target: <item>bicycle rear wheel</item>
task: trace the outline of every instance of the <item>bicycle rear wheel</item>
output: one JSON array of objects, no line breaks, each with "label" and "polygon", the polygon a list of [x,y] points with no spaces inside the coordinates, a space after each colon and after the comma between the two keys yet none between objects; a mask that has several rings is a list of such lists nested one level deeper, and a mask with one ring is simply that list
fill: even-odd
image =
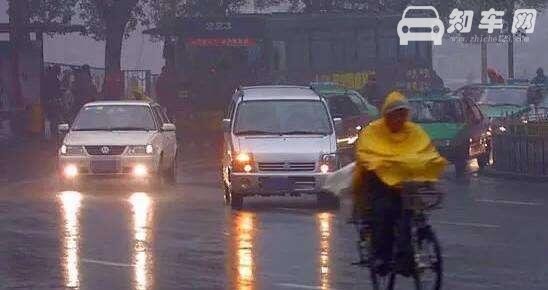
[{"label": "bicycle rear wheel", "polygon": [[373,290],[393,290],[395,285],[396,272],[390,271],[388,274],[380,276],[375,266],[370,266],[370,276],[373,288]]},{"label": "bicycle rear wheel", "polygon": [[441,252],[441,247],[435,234],[429,227],[424,229],[420,230],[418,244],[415,248],[415,264],[413,276],[416,290],[440,290],[442,285],[443,267],[443,262]]}]

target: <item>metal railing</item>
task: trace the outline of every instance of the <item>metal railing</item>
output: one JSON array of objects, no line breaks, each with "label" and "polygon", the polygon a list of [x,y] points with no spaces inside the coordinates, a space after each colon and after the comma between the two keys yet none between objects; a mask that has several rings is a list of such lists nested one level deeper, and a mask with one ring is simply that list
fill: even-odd
[{"label": "metal railing", "polygon": [[518,118],[508,118],[502,121],[502,126],[506,127],[506,131],[493,136],[493,151],[494,169],[503,172],[509,172],[532,176],[548,176],[548,116],[547,111],[543,112],[538,111],[529,113]]}]

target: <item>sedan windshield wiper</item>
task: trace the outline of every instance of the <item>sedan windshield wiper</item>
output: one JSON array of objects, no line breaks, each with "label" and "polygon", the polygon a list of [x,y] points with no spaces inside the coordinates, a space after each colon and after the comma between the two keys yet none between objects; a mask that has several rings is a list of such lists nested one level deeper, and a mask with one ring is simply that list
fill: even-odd
[{"label": "sedan windshield wiper", "polygon": [[112,129],[108,128],[75,128],[77,129],[72,129],[72,131],[109,131]]},{"label": "sedan windshield wiper", "polygon": [[150,131],[151,129],[139,127],[114,127],[109,129],[112,131]]},{"label": "sedan windshield wiper", "polygon": [[322,132],[306,131],[300,131],[297,130],[293,131],[289,131],[280,133],[283,135],[327,135],[330,134],[326,132]]},{"label": "sedan windshield wiper", "polygon": [[244,130],[242,131],[238,131],[233,134],[238,135],[280,135],[280,133],[279,132],[275,132],[259,130]]}]

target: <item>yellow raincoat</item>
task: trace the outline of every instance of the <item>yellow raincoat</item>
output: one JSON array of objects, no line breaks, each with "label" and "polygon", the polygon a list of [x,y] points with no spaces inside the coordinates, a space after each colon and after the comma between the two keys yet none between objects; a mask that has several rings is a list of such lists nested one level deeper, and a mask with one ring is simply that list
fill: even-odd
[{"label": "yellow raincoat", "polygon": [[[400,132],[394,133],[388,128],[383,117],[373,122],[360,133],[356,146],[356,155],[357,167],[355,178],[355,194],[360,195],[358,188],[363,188],[364,173],[373,172],[388,186],[396,186],[406,181],[433,182],[437,181],[443,172],[447,162],[437,151],[426,132],[418,125],[410,121],[406,122]],[[384,116],[387,109],[406,101],[406,97],[397,92],[389,93],[383,106],[382,112]]]}]

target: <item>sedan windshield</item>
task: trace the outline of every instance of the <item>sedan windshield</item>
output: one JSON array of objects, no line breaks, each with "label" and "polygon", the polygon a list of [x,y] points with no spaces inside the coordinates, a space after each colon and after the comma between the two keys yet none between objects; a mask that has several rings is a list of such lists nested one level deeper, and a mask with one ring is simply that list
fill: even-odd
[{"label": "sedan windshield", "polygon": [[290,101],[270,100],[268,101],[246,101],[240,104],[238,108],[235,122],[234,133],[237,135],[250,135],[273,134],[277,135],[286,134],[317,134],[326,135],[332,132],[331,124],[327,110],[324,104],[319,101]]},{"label": "sedan windshield", "polygon": [[478,101],[478,103],[482,104],[495,105],[510,105],[523,106],[527,105],[527,88],[485,88]]},{"label": "sedan windshield", "polygon": [[145,106],[113,105],[101,106],[88,106],[83,108],[79,113],[75,120],[72,130],[76,131],[113,130],[155,130],[155,124],[149,107]]},{"label": "sedan windshield", "polygon": [[410,103],[412,107],[412,121],[419,123],[457,123],[462,122],[463,119],[460,104],[454,101],[412,101]]}]

